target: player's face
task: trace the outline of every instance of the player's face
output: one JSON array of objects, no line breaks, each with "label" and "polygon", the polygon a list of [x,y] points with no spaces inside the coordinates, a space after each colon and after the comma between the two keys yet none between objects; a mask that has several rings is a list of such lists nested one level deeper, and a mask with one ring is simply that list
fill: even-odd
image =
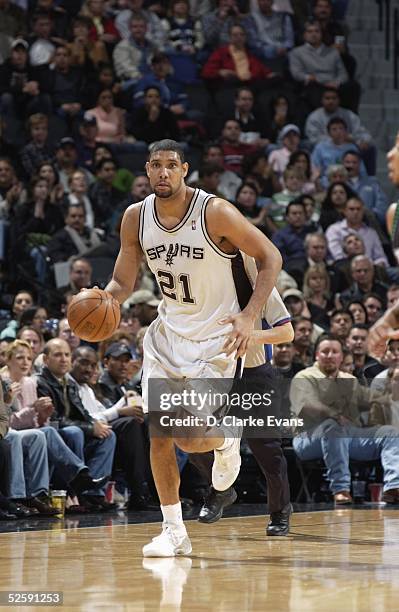
[{"label": "player's face", "polygon": [[157,151],[151,157],[149,161],[146,165],[146,169],[152,190],[158,198],[167,199],[173,197],[184,185],[184,179],[188,171],[188,163],[182,163],[177,151]]}]

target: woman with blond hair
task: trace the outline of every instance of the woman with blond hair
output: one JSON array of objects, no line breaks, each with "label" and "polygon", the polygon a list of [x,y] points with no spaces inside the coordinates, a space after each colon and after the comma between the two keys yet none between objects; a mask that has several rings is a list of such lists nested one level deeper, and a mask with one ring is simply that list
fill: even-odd
[{"label": "woman with blond hair", "polygon": [[330,278],[327,270],[324,264],[319,263],[309,267],[305,273],[303,284],[303,293],[311,315],[312,321],[327,330],[329,326],[329,321],[328,312],[333,309],[333,304],[331,300],[330,285]]}]

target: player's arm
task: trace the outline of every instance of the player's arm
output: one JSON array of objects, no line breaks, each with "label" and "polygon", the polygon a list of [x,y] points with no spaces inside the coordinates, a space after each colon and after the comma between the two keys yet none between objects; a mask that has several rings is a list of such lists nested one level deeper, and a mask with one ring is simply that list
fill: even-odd
[{"label": "player's arm", "polygon": [[139,218],[141,204],[135,204],[128,207],[124,214],[121,226],[120,235],[120,240],[121,244],[119,253],[115,264],[112,278],[106,288],[121,304],[132,294],[135,284],[142,256],[141,246],[138,238]]},{"label": "player's arm", "polygon": [[243,356],[246,351],[248,340],[254,326],[254,321],[258,317],[276,282],[282,266],[282,258],[278,249],[265,237],[263,233],[245,219],[235,207],[225,200],[215,198],[207,205],[206,216],[207,230],[212,240],[223,249],[223,244],[232,245],[255,259],[258,267],[258,274],[252,295],[247,305],[239,315],[233,315],[224,320],[233,324],[233,330],[225,342],[229,347],[227,354],[237,351],[237,357]]},{"label": "player's arm", "polygon": [[283,325],[275,327],[270,329],[264,330],[254,330],[252,331],[248,342],[248,346],[268,344],[280,344],[292,342],[294,338],[294,330],[292,324],[288,322]]},{"label": "player's arm", "polygon": [[386,312],[372,327],[369,332],[368,339],[368,353],[373,356],[380,358],[385,354],[387,341],[391,339],[399,339],[399,303],[397,303]]}]

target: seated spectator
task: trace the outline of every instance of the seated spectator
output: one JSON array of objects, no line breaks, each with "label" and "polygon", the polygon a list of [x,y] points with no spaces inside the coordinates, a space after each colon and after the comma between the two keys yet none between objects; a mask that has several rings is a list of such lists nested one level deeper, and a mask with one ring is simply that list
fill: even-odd
[{"label": "seated spectator", "polygon": [[305,176],[301,169],[287,167],[283,174],[283,178],[285,186],[283,190],[278,192],[273,195],[270,204],[267,205],[267,215],[270,221],[270,225],[273,232],[285,226],[286,217],[285,216],[286,209],[288,204],[299,197],[302,193],[303,186],[305,181]]},{"label": "seated spectator", "polygon": [[235,200],[235,205],[240,212],[254,225],[264,233],[268,233],[268,222],[265,208],[259,208],[257,201],[258,194],[255,186],[250,183],[243,182],[237,192]]},{"label": "seated spectator", "polygon": [[47,327],[48,317],[48,313],[46,308],[42,306],[33,306],[26,309],[22,314],[20,320],[20,326],[21,330],[23,327],[30,326],[43,336],[43,337],[49,335],[49,332]]},{"label": "seated spectator", "polygon": [[28,202],[17,209],[10,225],[10,254],[14,263],[24,264],[32,258],[34,265],[35,275],[39,282],[44,283],[47,269],[46,258],[47,251],[46,246],[53,235],[63,227],[63,217],[61,209],[50,202],[49,195],[49,187],[46,179],[34,178],[31,182]]},{"label": "seated spectator", "polygon": [[336,37],[346,37],[348,33],[347,28],[339,21],[333,20],[333,8],[331,0],[315,0],[313,7],[313,16],[315,20],[317,20],[321,27],[322,33],[322,38],[323,42],[326,46],[330,46],[334,45]]},{"label": "seated spectator", "polygon": [[300,140],[300,130],[295,124],[286,124],[279,133],[278,140],[282,147],[272,151],[269,156],[268,160],[273,170],[279,179],[282,186],[283,186],[282,179],[282,175],[288,164],[291,155],[299,150]]},{"label": "seated spectator", "polygon": [[278,93],[270,99],[268,111],[267,109],[265,113],[264,129],[268,139],[273,143],[277,142],[281,131],[287,124],[296,124],[296,115],[292,107],[292,105],[289,99],[285,94]]},{"label": "seated spectator", "polygon": [[[350,458],[369,460],[377,456],[381,459],[384,471],[384,500],[390,503],[396,503],[398,496],[397,482],[399,475],[396,470],[399,447],[395,429],[387,427],[361,428],[360,412],[370,410],[370,402],[373,398],[373,393],[369,388],[360,386],[355,377],[340,371],[343,355],[341,342],[332,336],[325,336],[320,338],[316,348],[316,364],[301,371],[294,377],[290,392],[290,399],[293,412],[305,420],[305,431],[295,436],[293,442],[294,449],[301,460],[323,459],[327,467],[327,475],[336,504],[347,504],[353,502],[350,494],[351,478],[349,463]],[[337,391],[334,396],[331,384],[325,379],[333,379]],[[343,379],[341,389],[337,384],[338,379]],[[380,407],[384,400],[380,396],[379,401]]]},{"label": "seated spectator", "polygon": [[248,41],[257,41],[257,36],[253,21],[250,16],[241,14],[238,5],[237,0],[218,0],[217,4],[217,8],[204,15],[202,19],[202,26],[205,42],[208,49],[212,50],[222,45],[226,45],[229,41],[230,37],[230,33],[232,26],[238,23],[244,28]]},{"label": "seated spectator", "polygon": [[158,140],[167,138],[180,141],[180,133],[175,115],[168,109],[162,107],[161,101],[161,97],[159,89],[154,87],[150,87],[145,90],[144,101],[144,105],[135,112],[133,117],[131,131],[137,140],[150,144]]},{"label": "seated spectator", "polygon": [[22,326],[18,331],[17,335],[17,339],[27,342],[31,348],[32,352],[33,360],[35,360],[42,352],[45,343],[43,334],[35,328],[31,326]]},{"label": "seated spectator", "polygon": [[345,309],[351,314],[355,325],[366,325],[368,330],[368,318],[367,311],[362,301],[357,299],[354,299],[347,303]]},{"label": "seated spectator", "polygon": [[81,119],[79,123],[79,135],[75,142],[75,144],[78,155],[77,163],[88,171],[93,172],[93,166],[94,168],[93,160],[98,143],[97,140],[99,132],[97,118],[91,112],[86,111]]},{"label": "seated spectator", "polygon": [[243,174],[248,182],[253,183],[257,188],[259,195],[259,199],[264,201],[272,196],[276,191],[280,190],[281,186],[279,181],[271,167],[268,161],[267,155],[261,149],[251,154],[247,155],[243,161],[242,168]]},{"label": "seated spectator", "polygon": [[128,376],[128,365],[133,357],[131,350],[126,344],[114,342],[106,349],[104,357],[104,371],[100,377],[98,382],[103,395],[107,399],[111,406],[115,404],[126,395],[126,391],[131,391],[135,388],[130,384]]},{"label": "seated spectator", "polygon": [[27,309],[33,306],[34,300],[32,293],[26,290],[19,290],[14,297],[11,309],[11,316],[12,318],[4,329],[0,332],[0,340],[6,339],[13,340],[15,339],[21,315]]},{"label": "seated spectator", "polygon": [[348,173],[347,183],[363,202],[367,209],[374,213],[383,228],[385,225],[385,219],[388,206],[388,199],[376,177],[361,176],[361,158],[359,153],[355,151],[348,151],[342,158],[343,163]]},{"label": "seated spectator", "polygon": [[347,338],[354,323],[353,318],[350,312],[342,309],[336,309],[331,313],[330,318],[330,333],[337,337],[340,340],[345,343]]},{"label": "seated spectator", "polygon": [[[69,375],[71,368],[71,351],[69,346],[65,341],[58,339],[52,339],[44,346],[44,367],[41,374],[37,378],[37,391],[39,397],[50,397],[54,408],[54,418],[58,421],[60,434],[71,450],[82,460],[86,457],[86,463],[93,477],[97,479],[112,473],[112,469],[116,439],[111,427],[98,420],[94,420],[85,409],[80,399],[77,386]],[[99,491],[87,490],[85,495],[79,496],[79,501],[90,510],[109,510],[109,504],[105,501],[103,491]]]},{"label": "seated spectator", "polygon": [[346,169],[342,162],[337,164],[331,164],[328,168],[326,173],[329,187],[336,182],[341,182],[346,183],[348,178],[348,174]]},{"label": "seated spectator", "polygon": [[263,59],[270,61],[274,71],[283,72],[286,64],[287,53],[294,47],[294,33],[291,15],[273,9],[273,0],[257,0],[256,6],[256,10],[251,11],[252,18],[255,23],[256,31],[256,38],[253,40],[252,44],[258,55]]},{"label": "seated spectator", "polygon": [[54,205],[60,205],[62,202],[64,194],[64,189],[60,182],[59,177],[58,171],[56,169],[54,164],[47,160],[39,164],[36,172],[38,177],[47,181],[49,189],[49,196],[50,202]]},{"label": "seated spectator", "polygon": [[374,325],[377,320],[381,317],[385,310],[386,304],[386,300],[376,293],[370,292],[363,297],[363,303],[367,311],[368,321],[370,325]]},{"label": "seated spectator", "polygon": [[311,229],[306,227],[306,211],[305,206],[302,202],[298,202],[294,200],[287,205],[286,212],[286,226],[276,231],[273,236],[272,240],[279,250],[283,258],[283,269],[296,278],[295,274],[302,274],[306,266],[306,255],[304,245],[304,240],[307,234],[311,232]]},{"label": "seated spectator", "polygon": [[350,287],[339,295],[340,304],[346,305],[350,301],[354,299],[362,300],[365,295],[371,292],[377,294],[385,299],[387,289],[387,285],[380,282],[375,279],[375,272],[373,262],[365,255],[358,255],[351,260],[351,271],[352,283]]},{"label": "seated spectator", "polygon": [[233,24],[230,29],[229,44],[215,49],[206,62],[202,70],[202,78],[218,87],[226,87],[226,85],[235,85],[241,83],[256,83],[269,78],[273,75],[272,71],[253,55],[248,51],[246,35],[245,29],[241,25]]},{"label": "seated spectator", "polygon": [[78,153],[76,144],[73,138],[69,137],[65,137],[60,140],[56,149],[56,170],[58,171],[60,183],[63,188],[65,193],[69,193],[69,184],[70,178],[75,171],[78,170],[83,171],[90,185],[94,180],[93,175],[85,168],[78,165]]},{"label": "seated spectator", "polygon": [[79,67],[90,71],[100,68],[101,64],[107,64],[109,59],[106,47],[102,40],[93,40],[89,35],[91,27],[91,20],[87,17],[80,15],[72,21],[72,41],[67,44],[71,54],[71,65]]},{"label": "seated spectator", "polygon": [[175,65],[176,78],[181,82],[190,82],[195,80],[197,75],[197,66],[196,57],[203,47],[204,41],[201,21],[190,16],[190,5],[188,0],[173,0],[171,4],[170,14],[167,18],[162,20],[162,25],[165,32],[165,50],[169,55],[173,64]]},{"label": "seated spectator", "polygon": [[265,147],[269,144],[269,140],[265,136],[264,120],[260,117],[254,114],[254,96],[252,90],[247,87],[240,87],[235,94],[234,104],[235,109],[233,118],[240,123],[241,131],[241,141],[248,144],[252,144],[261,147]]},{"label": "seated spectator", "polygon": [[65,224],[63,228],[56,232],[48,243],[47,248],[48,255],[52,263],[62,262],[66,262],[72,257],[78,255],[84,255],[101,244],[101,239],[98,230],[94,229],[90,230],[85,226],[85,211],[84,206],[69,204],[65,212],[64,220]]},{"label": "seated spectator", "polygon": [[293,319],[292,322],[295,334],[293,342],[294,352],[293,363],[298,364],[303,367],[308,367],[313,361],[313,345],[312,341],[313,327],[312,321],[308,318],[301,315]]},{"label": "seated spectator", "polygon": [[58,327],[58,332],[56,338],[63,340],[68,344],[72,352],[79,347],[80,343],[80,338],[74,334],[70,326],[69,322],[67,318],[63,318],[59,320]]},{"label": "seated spectator", "polygon": [[69,178],[69,193],[65,196],[66,204],[77,205],[82,205],[85,210],[86,225],[89,229],[93,229],[95,224],[95,216],[92,204],[88,194],[89,185],[85,173],[80,170],[76,170]]},{"label": "seated spectator", "polygon": [[294,377],[296,373],[304,369],[304,366],[299,363],[293,362],[295,351],[293,343],[284,343],[282,344],[274,345],[273,350],[272,365],[282,377],[290,381]]},{"label": "seated spectator", "polygon": [[331,184],[328,189],[325,197],[321,204],[321,212],[319,222],[324,232],[333,224],[344,219],[344,211],[347,201],[356,196],[353,190],[344,182],[337,181]]},{"label": "seated spectator", "polygon": [[52,107],[51,100],[47,94],[49,90],[45,86],[45,82],[38,69],[30,66],[28,55],[28,44],[25,40],[16,38],[11,45],[11,56],[0,67],[0,78],[1,114],[10,120],[14,119],[24,119],[30,115],[36,113],[50,114]]},{"label": "seated spectator", "polygon": [[47,87],[50,94],[54,109],[62,118],[73,118],[79,114],[85,102],[85,76],[81,67],[72,66],[71,54],[68,46],[60,46],[56,49],[52,70],[47,70],[45,76],[47,83]]},{"label": "seated spectator", "polygon": [[116,74],[118,78],[124,81],[123,86],[126,89],[134,84],[144,75],[150,72],[150,60],[156,49],[153,42],[148,42],[146,38],[148,23],[145,17],[138,13],[131,16],[129,27],[130,31],[130,35],[119,42],[116,46],[113,53],[113,61]]},{"label": "seated spectator", "polygon": [[[149,469],[149,452],[144,423],[141,397],[137,394],[129,397],[126,393],[122,395],[123,401],[112,402],[98,398],[90,385],[98,365],[98,358],[96,353],[91,347],[80,347],[74,351],[72,364],[71,377],[77,385],[82,403],[87,411],[93,418],[110,425],[116,436],[116,444],[114,464],[114,469],[122,470],[131,493],[128,510],[148,510],[149,500],[147,477]],[[109,375],[110,368],[119,385],[126,383],[127,373],[125,367],[125,362],[121,359],[122,351],[129,352],[129,348],[123,345],[111,345],[107,359]]]},{"label": "seated spectator", "polygon": [[301,150],[297,150],[290,155],[289,160],[288,166],[302,170],[305,176],[305,182],[302,188],[302,194],[314,194],[316,190],[316,186],[314,178],[313,178],[311,162],[309,152]]},{"label": "seated spectator", "polygon": [[[328,140],[319,142],[314,149],[311,157],[313,166],[318,173],[321,185],[326,188],[328,186],[326,173],[329,166],[334,163],[343,159],[344,154],[350,151],[358,152],[356,145],[350,142],[346,124],[344,120],[339,117],[334,117],[328,122],[327,129],[329,136]],[[362,161],[361,168],[362,177],[366,175],[366,170]]]},{"label": "seated spectator", "polygon": [[123,142],[125,138],[125,110],[114,106],[113,94],[111,90],[103,90],[99,95],[96,107],[88,110],[87,114],[95,117],[97,125],[97,130],[96,141],[106,143],[119,144]]},{"label": "seated spectator", "polygon": [[346,340],[346,347],[350,350],[354,360],[354,368],[352,373],[358,380],[360,384],[368,386],[368,382],[365,375],[365,368],[370,365],[376,363],[376,360],[369,356],[367,353],[368,326],[364,324],[355,323],[352,327]]},{"label": "seated spectator", "polygon": [[303,288],[303,292],[311,317],[312,321],[327,330],[330,324],[328,313],[333,310],[334,305],[330,291],[330,278],[326,267],[322,264],[317,264],[307,269],[304,276]]},{"label": "seated spectator", "polygon": [[[237,190],[241,186],[242,181],[236,173],[229,170],[223,170],[219,183],[219,190],[224,198],[230,201],[234,201]],[[205,146],[202,161],[202,163],[211,163],[223,168],[224,158],[222,147],[216,143],[210,143],[209,145]],[[199,172],[195,169],[188,178],[187,183],[191,185],[195,184],[199,179]],[[247,175],[246,170],[243,174]],[[248,156],[244,162],[248,160]]]},{"label": "seated spectator", "polygon": [[242,166],[244,158],[248,155],[257,151],[258,147],[254,145],[241,142],[241,130],[239,122],[230,118],[225,124],[222,132],[221,145],[223,151],[224,157],[223,165],[225,169],[236,173],[242,177]]},{"label": "seated spectator", "polygon": [[29,59],[31,66],[42,66],[50,64],[56,49],[52,36],[53,24],[51,13],[38,11],[33,15],[32,22],[32,35],[27,39],[30,44],[29,55]]},{"label": "seated spectator", "polygon": [[354,367],[354,360],[353,356],[351,352],[348,348],[344,347],[343,348],[343,360],[341,364],[339,369],[340,371],[348,374],[353,375]]},{"label": "seated spectator", "polygon": [[220,178],[223,172],[223,168],[215,164],[208,163],[201,166],[199,170],[199,180],[196,185],[196,187],[202,189],[208,193],[214,194],[218,197],[222,197],[219,191],[219,186]]},{"label": "seated spectator", "polygon": [[121,37],[124,39],[129,39],[131,31],[130,28],[131,18],[139,14],[147,22],[147,28],[146,39],[160,51],[164,50],[166,42],[166,34],[161,21],[157,14],[152,10],[143,9],[144,0],[128,0],[124,3],[126,8],[118,13],[115,20],[115,24]]},{"label": "seated spectator", "polygon": [[399,285],[395,284],[393,284],[388,287],[387,294],[387,309],[390,309],[399,299]]},{"label": "seated spectator", "polygon": [[20,153],[21,159],[21,164],[27,177],[31,178],[38,170],[41,164],[45,161],[53,161],[54,153],[47,143],[48,135],[48,117],[42,113],[38,113],[30,116],[27,122],[31,140],[23,148]]},{"label": "seated spectator", "polygon": [[388,341],[385,354],[382,360],[385,364],[385,368],[377,374],[371,382],[371,389],[383,391],[389,387],[394,372],[399,366],[399,340],[392,339]]},{"label": "seated spectator", "polygon": [[[117,168],[114,180],[113,185],[116,189],[118,189],[124,193],[127,193],[131,188],[134,177],[131,171],[126,168]],[[97,143],[93,156],[92,163],[93,169],[99,163],[105,159],[115,161],[113,154],[109,146],[103,143]]]},{"label": "seated spectator", "polygon": [[333,88],[338,90],[344,106],[356,112],[359,96],[359,83],[349,81],[348,75],[339,53],[335,48],[326,46],[322,41],[322,33],[320,25],[317,21],[312,22],[308,21],[305,25],[304,44],[291,50],[289,54],[289,61],[290,71],[293,79],[301,84],[303,88],[303,94],[311,111],[320,106],[321,97],[325,87]]},{"label": "seated spectator", "polygon": [[388,261],[378,235],[375,230],[364,224],[364,207],[362,202],[359,198],[355,197],[348,199],[343,210],[344,220],[338,221],[329,227],[326,232],[326,236],[328,243],[329,252],[334,262],[344,258],[345,254],[342,247],[344,237],[349,233],[357,233],[362,239],[365,247],[366,255],[372,260],[374,264],[388,267]]},{"label": "seated spectator", "polygon": [[90,200],[94,211],[95,225],[102,228],[108,227],[112,213],[118,206],[121,202],[123,198],[123,193],[112,185],[115,178],[116,170],[115,161],[105,159],[98,163],[96,167],[96,181],[90,186],[89,193]]},{"label": "seated spectator", "polygon": [[307,138],[313,146],[324,140],[328,140],[328,125],[330,120],[335,117],[339,117],[344,120],[348,131],[348,140],[357,146],[366,165],[369,174],[374,176],[376,168],[376,149],[371,135],[366,128],[361,122],[358,115],[347,109],[340,106],[340,99],[338,91],[333,88],[326,88],[322,95],[321,102],[322,106],[311,113],[307,118],[305,128],[305,134]]},{"label": "seated spectator", "polygon": [[106,15],[107,9],[105,0],[86,0],[83,11],[83,15],[87,17],[91,20],[91,25],[89,33],[90,40],[94,42],[102,41],[105,45],[114,45],[119,39],[119,33],[112,18]]},{"label": "seated spectator", "polygon": [[2,0],[0,8],[0,32],[6,34],[9,38],[14,38],[25,34],[27,30],[26,17],[25,11],[14,3],[9,0]]}]

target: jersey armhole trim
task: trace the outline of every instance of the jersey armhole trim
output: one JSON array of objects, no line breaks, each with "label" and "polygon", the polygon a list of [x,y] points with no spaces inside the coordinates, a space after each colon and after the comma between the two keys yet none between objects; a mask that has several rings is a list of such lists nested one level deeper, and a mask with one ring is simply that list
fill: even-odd
[{"label": "jersey armhole trim", "polygon": [[144,220],[145,208],[146,200],[145,198],[141,205],[140,210],[139,216],[138,235],[139,242],[142,250],[144,252],[143,242],[144,224]]},{"label": "jersey armhole trim", "polygon": [[287,317],[282,319],[272,324],[272,328],[282,326],[291,322],[292,321],[291,317]]},{"label": "jersey armhole trim", "polygon": [[232,259],[236,258],[238,251],[237,253],[229,254],[222,251],[212,240],[209,235],[207,231],[205,214],[207,205],[212,198],[217,197],[213,195],[208,195],[205,199],[202,205],[201,214],[201,225],[203,233],[205,238],[208,243],[217,254],[226,259]]}]

